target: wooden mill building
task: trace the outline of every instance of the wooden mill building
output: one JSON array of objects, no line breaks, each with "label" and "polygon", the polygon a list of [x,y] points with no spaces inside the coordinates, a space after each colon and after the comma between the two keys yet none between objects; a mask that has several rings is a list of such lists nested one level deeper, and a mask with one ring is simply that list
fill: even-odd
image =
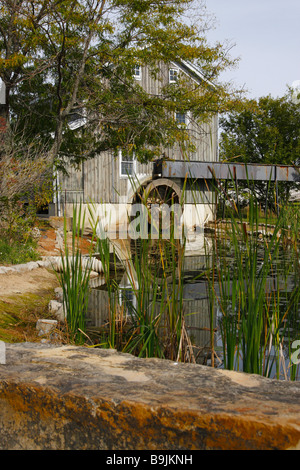
[{"label": "wooden mill building", "polygon": [[[58,174],[56,183],[58,191],[54,204],[54,210],[51,214],[61,216],[65,213],[71,215],[73,204],[80,201],[84,204],[94,203],[103,228],[110,231],[127,218],[133,203],[136,199],[137,188],[145,188],[159,192],[162,199],[171,187],[176,200],[180,200],[183,183],[183,178],[162,178],[161,174],[157,173],[155,163],[142,164],[134,159],[129,160],[123,157],[121,150],[117,155],[112,151],[106,151],[92,159],[84,161],[79,169],[69,168],[68,175]],[[186,126],[197,151],[183,156],[179,146],[164,149],[163,154],[167,160],[183,160],[203,162],[216,162],[218,158],[218,118],[215,114],[209,121],[200,125],[195,123],[189,114],[177,113],[176,120]],[[161,63],[159,76],[155,78],[148,68],[143,66],[136,66],[134,70],[134,78],[149,94],[160,95],[162,87],[177,80],[181,73],[201,90],[204,79],[203,74],[188,62],[177,63]],[[184,222],[188,227],[199,226],[213,217],[213,194],[205,182],[198,180],[197,186],[189,179],[184,192]]]}]

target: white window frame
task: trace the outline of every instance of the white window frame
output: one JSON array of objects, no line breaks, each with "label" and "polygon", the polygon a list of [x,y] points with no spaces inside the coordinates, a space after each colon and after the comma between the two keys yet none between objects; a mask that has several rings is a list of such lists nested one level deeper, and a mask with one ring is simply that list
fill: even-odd
[{"label": "white window frame", "polygon": [[[138,64],[136,64],[133,68],[133,75],[134,79],[139,80],[143,79],[142,78],[142,69],[140,65]],[[138,68],[139,72],[137,74],[136,72]]]},{"label": "white window frame", "polygon": [[122,170],[122,163],[127,162],[128,162],[128,160],[123,160],[123,155],[122,150],[119,150],[119,174],[121,179],[127,179],[130,177],[134,177],[136,173],[136,159],[134,154],[132,160],[130,160],[131,163],[132,161],[132,172],[131,174],[127,173],[125,174]]},{"label": "white window frame", "polygon": [[[177,111],[175,111],[175,119],[178,125],[182,126],[186,126],[184,127],[188,128],[190,121],[190,113],[187,111],[184,113]],[[179,122],[177,118],[177,114],[180,114],[185,116],[185,122]]]},{"label": "white window frame", "polygon": [[[179,69],[178,69],[174,67],[169,69],[169,83],[176,83],[178,81],[179,73]],[[176,76],[176,78],[173,78],[172,75]]]},{"label": "white window frame", "polygon": [[[119,303],[120,305],[124,305],[126,308],[126,302],[128,301],[130,302],[131,301],[133,308],[136,309],[137,305],[137,298],[131,286],[122,285],[118,286],[122,289],[119,290]],[[125,314],[131,316],[132,314],[132,312],[127,312],[125,309]],[[129,294],[128,298],[127,296],[127,291]],[[127,297],[126,299],[123,297]],[[124,294],[125,291],[125,296]]]}]

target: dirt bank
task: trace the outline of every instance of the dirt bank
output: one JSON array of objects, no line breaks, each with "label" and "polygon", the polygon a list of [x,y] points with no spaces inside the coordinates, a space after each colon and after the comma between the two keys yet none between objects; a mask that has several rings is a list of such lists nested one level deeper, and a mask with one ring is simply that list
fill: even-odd
[{"label": "dirt bank", "polygon": [[[54,297],[54,289],[60,285],[54,271],[45,267],[39,267],[28,271],[26,270],[20,272],[14,271],[3,274],[0,274],[0,340],[10,343],[27,341],[40,342],[42,338],[38,336],[38,332],[36,328],[37,320],[41,318],[51,318],[48,307],[49,303]],[[60,256],[61,236],[57,229],[47,226],[40,230],[40,236],[38,240],[38,251],[41,257],[54,256]]]},{"label": "dirt bank", "polygon": [[[27,293],[30,293],[43,296],[43,294],[47,295],[53,289],[58,286],[58,281],[54,272],[49,269],[41,267],[32,271],[17,273],[0,274],[0,299],[4,299],[13,296],[21,296]],[[40,229],[41,234],[38,240],[38,251],[41,257],[48,256],[59,256],[60,235],[56,229],[51,227]]]},{"label": "dirt bank", "polygon": [[41,295],[48,293],[59,285],[55,273],[50,270],[43,268],[39,268],[29,272],[4,274],[0,275],[0,299],[5,299],[5,298],[17,295],[23,295],[29,292],[37,295]]}]

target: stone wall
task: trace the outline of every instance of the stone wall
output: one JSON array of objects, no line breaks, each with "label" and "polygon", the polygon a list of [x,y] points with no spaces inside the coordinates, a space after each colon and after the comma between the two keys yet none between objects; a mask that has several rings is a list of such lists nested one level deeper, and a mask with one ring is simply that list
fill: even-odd
[{"label": "stone wall", "polygon": [[240,373],[216,370],[201,365],[178,364],[173,362],[153,359],[140,359],[111,350],[68,346],[59,346],[36,343],[6,344],[6,364],[0,365],[0,449],[53,450],[153,450],[268,449],[300,449],[300,383],[283,382]]}]

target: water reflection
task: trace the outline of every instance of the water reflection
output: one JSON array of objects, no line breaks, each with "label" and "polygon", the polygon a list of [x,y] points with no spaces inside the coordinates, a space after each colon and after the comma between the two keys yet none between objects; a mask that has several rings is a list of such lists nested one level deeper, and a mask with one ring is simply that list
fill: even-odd
[{"label": "water reflection", "polygon": [[[195,275],[199,273],[199,269],[204,269],[205,261],[202,255],[197,257],[185,257],[184,268],[187,275],[186,282],[183,288],[183,306],[184,310],[186,327],[193,344],[195,345],[195,352],[198,357],[198,363],[205,361],[206,354],[210,349],[210,316],[206,282],[201,282],[193,283],[188,280]],[[89,330],[101,329],[108,321],[109,296],[106,289],[104,277],[100,276],[91,281],[91,291],[89,300],[88,319],[87,326]],[[131,303],[135,307],[136,299],[133,292],[131,281],[126,273],[123,273],[121,278],[118,283],[119,289],[115,290],[120,305],[125,304],[127,309],[130,308]]]},{"label": "water reflection", "polygon": [[[186,329],[194,347],[194,355],[197,363],[206,364],[211,364],[211,326],[216,332],[214,338],[215,360],[215,366],[223,367],[222,352],[222,341],[219,328],[222,318],[222,314],[217,304],[215,305],[212,326],[211,319],[210,306],[207,283],[204,277],[199,278],[199,274],[205,272],[208,265],[207,247],[203,243],[202,238],[197,245],[197,249],[185,251],[184,266],[183,305]],[[104,277],[99,276],[91,281],[91,292],[89,302],[88,331],[101,330],[108,322],[109,297],[106,288]],[[124,306],[127,312],[131,305],[134,309],[136,300],[132,287],[132,281],[124,271],[119,271],[115,279],[117,288],[115,294],[118,298],[119,304]],[[298,281],[294,274],[290,274],[283,279],[279,275],[282,268],[279,258],[278,265],[278,271],[268,279],[266,291],[270,293],[279,291],[285,292],[287,297],[293,290]],[[296,339],[300,339],[300,310],[297,304],[293,325],[286,325],[286,335],[290,334]],[[290,343],[286,336],[281,353],[281,360],[285,361],[285,369],[288,375],[289,365],[288,350]],[[276,370],[275,363],[273,364],[270,376],[275,378]],[[242,369],[241,358],[236,357],[237,368]],[[219,295],[219,283],[215,282],[215,294]],[[284,297],[281,301],[281,309],[287,308]],[[271,348],[270,355],[271,359],[278,353]],[[229,251],[226,255],[231,260]]]}]

